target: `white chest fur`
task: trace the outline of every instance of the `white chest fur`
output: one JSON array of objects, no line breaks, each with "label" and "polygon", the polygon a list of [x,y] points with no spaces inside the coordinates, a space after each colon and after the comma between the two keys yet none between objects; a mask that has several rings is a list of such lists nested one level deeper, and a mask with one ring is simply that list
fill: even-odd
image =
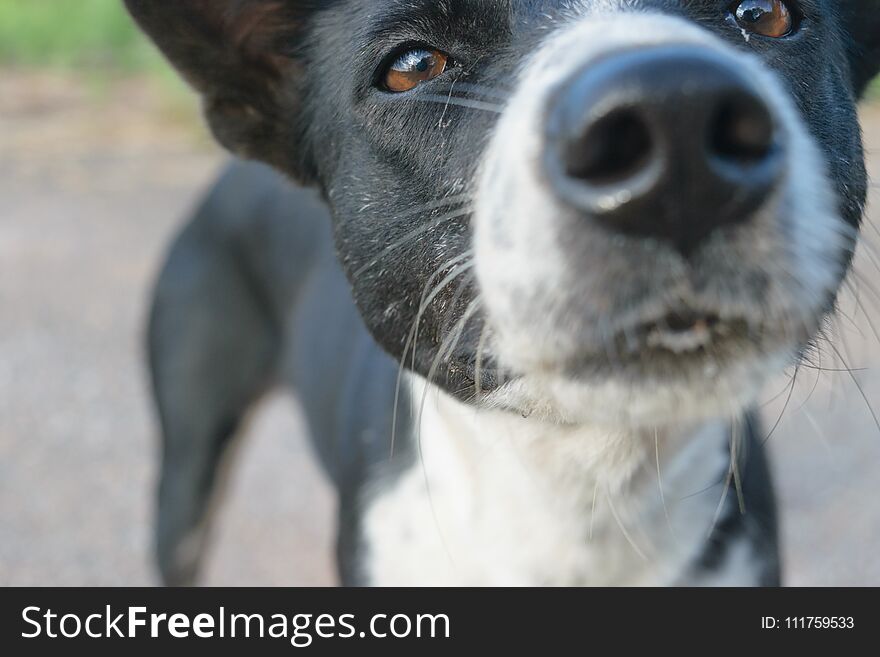
[{"label": "white chest fur", "polygon": [[[494,411],[476,411],[431,388],[427,396],[422,419],[421,458],[390,487],[371,497],[365,516],[366,558],[362,565],[371,585],[430,585],[664,585],[677,583],[705,546],[722,493],[720,487],[711,487],[728,466],[726,425],[720,422],[674,432],[616,433],[581,427],[563,427]],[[412,378],[413,398],[421,402],[424,382]]]}]

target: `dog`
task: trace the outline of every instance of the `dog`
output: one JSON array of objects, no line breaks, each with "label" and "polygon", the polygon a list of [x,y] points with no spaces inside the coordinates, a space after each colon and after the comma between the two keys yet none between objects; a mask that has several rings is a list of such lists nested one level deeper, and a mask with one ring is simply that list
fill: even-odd
[{"label": "dog", "polygon": [[849,270],[865,205],[867,182],[856,105],[880,65],[880,9],[873,0],[182,0],[125,0],[134,18],[202,97],[207,121],[218,141],[237,157],[175,243],[156,290],[149,331],[150,364],[164,439],[157,525],[158,560],[165,583],[184,586],[196,582],[222,483],[249,408],[275,384],[291,388],[302,403],[317,453],[339,494],[338,565],[343,585],[605,586],[779,585],[781,572],[772,484],[753,407],[765,382],[808,355]]}]

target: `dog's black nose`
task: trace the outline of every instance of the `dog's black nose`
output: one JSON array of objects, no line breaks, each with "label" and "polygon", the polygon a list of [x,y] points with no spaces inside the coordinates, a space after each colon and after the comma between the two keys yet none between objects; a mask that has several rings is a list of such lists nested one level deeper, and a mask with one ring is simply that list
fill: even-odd
[{"label": "dog's black nose", "polygon": [[565,83],[551,105],[547,125],[547,171],[553,187],[567,203],[614,231],[667,240],[686,256],[717,229],[746,220],[771,194],[782,176],[782,146],[772,112],[746,74],[719,54],[695,47],[667,47],[616,54],[590,66]]}]

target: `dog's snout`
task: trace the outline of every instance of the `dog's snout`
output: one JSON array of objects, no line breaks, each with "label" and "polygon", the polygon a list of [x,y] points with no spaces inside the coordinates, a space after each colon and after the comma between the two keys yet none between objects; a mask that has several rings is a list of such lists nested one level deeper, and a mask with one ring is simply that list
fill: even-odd
[{"label": "dog's snout", "polygon": [[781,179],[783,144],[771,110],[751,80],[722,55],[696,47],[666,47],[615,54],[589,66],[565,82],[551,103],[547,120],[546,172],[556,193],[569,205],[613,231],[666,240],[686,255],[718,229],[747,220],[769,197]]}]

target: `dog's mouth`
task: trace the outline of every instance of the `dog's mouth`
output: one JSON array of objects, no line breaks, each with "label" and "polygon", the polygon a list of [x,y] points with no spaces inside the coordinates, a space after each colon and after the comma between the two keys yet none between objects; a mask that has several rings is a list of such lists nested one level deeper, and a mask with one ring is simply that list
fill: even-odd
[{"label": "dog's mouth", "polygon": [[672,355],[696,355],[710,352],[716,345],[732,340],[742,340],[749,335],[749,323],[744,319],[722,319],[717,313],[703,312],[687,309],[680,309],[668,313],[659,319],[642,323],[631,329],[625,329],[619,332],[615,340],[621,352],[630,356],[641,356],[665,352]]},{"label": "dog's mouth", "polygon": [[576,378],[591,373],[600,374],[609,368],[617,371],[646,374],[654,373],[662,376],[690,375],[697,371],[711,375],[740,358],[747,352],[758,349],[760,340],[753,323],[744,317],[726,317],[716,312],[681,308],[619,329],[605,345],[602,353],[585,354],[579,362],[570,362],[565,369]]},{"label": "dog's mouth", "polygon": [[[760,329],[744,317],[726,317],[717,312],[680,308],[647,320],[641,321],[619,330],[610,337],[603,348],[583,352],[579,357],[567,359],[563,362],[543,362],[533,370],[561,374],[568,378],[579,379],[606,376],[610,370],[625,374],[656,374],[665,377],[693,374],[696,370],[711,377],[747,353],[760,351]],[[500,371],[492,358],[483,359],[482,368],[475,368],[473,354],[461,355],[454,368],[461,367],[472,380],[477,369],[481,369],[484,384],[491,387]]]}]

